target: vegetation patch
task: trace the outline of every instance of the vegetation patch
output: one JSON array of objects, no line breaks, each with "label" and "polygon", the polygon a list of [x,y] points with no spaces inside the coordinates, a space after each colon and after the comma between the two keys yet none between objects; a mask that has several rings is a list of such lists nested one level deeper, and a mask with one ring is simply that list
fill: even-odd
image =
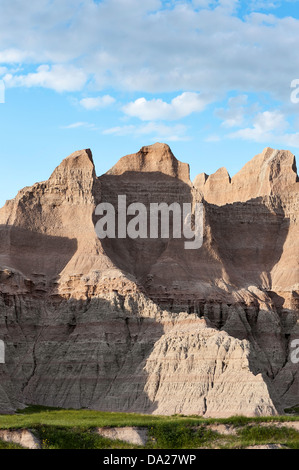
[{"label": "vegetation patch", "polygon": [[285,409],[285,411],[286,413],[299,416],[299,405],[296,405],[296,406],[289,408]]},{"label": "vegetation patch", "polygon": [[20,445],[9,442],[7,442],[0,440],[0,449],[24,449],[24,447],[20,446]]},{"label": "vegetation patch", "polygon": [[[282,423],[299,421],[296,415],[252,418],[241,416],[236,416],[224,419],[208,419],[198,416],[185,416],[181,415],[165,416],[159,416],[124,413],[113,413],[81,409],[83,410],[64,409],[35,406],[31,406],[13,415],[0,415],[0,429],[29,429],[40,440],[42,449],[132,449],[136,448],[159,449],[176,449],[223,448],[236,449],[262,445],[279,444],[286,448],[299,449],[299,431]],[[128,426],[144,428],[148,430],[148,442],[142,446],[102,436],[95,430],[99,428],[128,427]],[[21,446],[0,441],[0,449],[21,448]]]},{"label": "vegetation patch", "polygon": [[246,426],[238,432],[238,436],[240,437],[242,446],[262,445],[269,444],[283,444],[290,448],[299,449],[299,434],[296,430],[289,428],[285,427],[265,426]]},{"label": "vegetation patch", "polygon": [[152,448],[173,449],[186,449],[199,448],[208,442],[216,439],[218,434],[210,430],[203,424],[195,428],[191,425],[184,422],[179,423],[163,422],[149,428],[150,441],[149,442],[148,447]]}]

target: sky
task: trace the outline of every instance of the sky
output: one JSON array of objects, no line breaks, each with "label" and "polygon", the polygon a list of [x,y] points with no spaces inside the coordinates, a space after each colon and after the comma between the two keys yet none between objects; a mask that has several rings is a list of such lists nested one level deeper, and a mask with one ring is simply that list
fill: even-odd
[{"label": "sky", "polygon": [[191,179],[201,172],[209,174],[224,166],[233,177],[247,161],[267,147],[287,149],[295,154],[299,148],[299,1],[227,0],[37,0],[0,0],[0,207],[22,188],[47,179],[59,163],[74,151],[87,148],[92,149],[97,175],[103,174],[123,156],[136,152],[143,146],[159,142],[167,143],[179,160],[189,163]]}]

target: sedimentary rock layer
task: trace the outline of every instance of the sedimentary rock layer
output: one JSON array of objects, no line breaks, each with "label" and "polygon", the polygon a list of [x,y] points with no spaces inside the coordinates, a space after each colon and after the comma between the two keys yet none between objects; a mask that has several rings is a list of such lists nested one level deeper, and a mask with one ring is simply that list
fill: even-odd
[{"label": "sedimentary rock layer", "polygon": [[[64,160],[46,181],[22,190],[0,210],[0,338],[5,342],[6,362],[0,365],[0,412],[11,412],[25,403],[67,407],[169,414],[179,413],[212,416],[275,414],[283,412],[285,407],[298,404],[298,366],[290,361],[290,350],[293,339],[299,338],[298,318],[299,306],[298,192],[299,186],[295,158],[290,152],[265,149],[231,179],[224,168],[209,176],[201,174],[191,183],[188,165],[177,160],[166,144],[156,144],[141,149],[137,154],[124,157],[105,175],[97,177],[90,150],[79,151]],[[140,239],[121,238],[99,240],[94,229],[96,206],[105,201],[116,207],[119,195],[126,195],[127,205],[141,201],[148,209],[151,203],[204,203],[204,234],[202,248],[186,251],[183,239]]]}]

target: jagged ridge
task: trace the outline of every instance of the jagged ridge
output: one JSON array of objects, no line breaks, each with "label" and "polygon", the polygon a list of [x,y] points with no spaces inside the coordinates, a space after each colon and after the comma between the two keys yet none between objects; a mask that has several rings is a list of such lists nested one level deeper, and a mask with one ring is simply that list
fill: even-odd
[{"label": "jagged ridge", "polygon": [[[19,401],[51,405],[160,413],[196,413],[208,416],[226,416],[232,414],[274,414],[297,402],[298,370],[289,360],[290,341],[298,335],[298,181],[295,158],[290,152],[265,149],[232,178],[222,168],[212,176],[199,175],[192,184],[189,178],[189,166],[176,160],[167,144],[157,144],[140,149],[138,153],[124,157],[106,174],[97,178],[90,150],[76,152],[62,162],[47,181],[23,190],[0,210],[1,241],[0,246],[0,338],[5,339],[8,360],[1,370],[0,403],[3,410],[12,411]],[[119,194],[126,194],[128,204],[137,200],[147,205],[151,202],[203,202],[205,207],[205,234],[203,247],[196,252],[183,249],[182,240],[98,240],[94,230],[94,209],[100,201],[115,203]]]}]

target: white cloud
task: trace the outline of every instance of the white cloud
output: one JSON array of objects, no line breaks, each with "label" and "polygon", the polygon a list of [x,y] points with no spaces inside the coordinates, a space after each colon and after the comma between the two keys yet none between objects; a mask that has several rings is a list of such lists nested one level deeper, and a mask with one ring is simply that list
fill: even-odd
[{"label": "white cloud", "polygon": [[[71,64],[94,81],[94,89],[107,87],[116,89],[143,92],[177,92],[182,90],[210,92],[220,95],[229,90],[261,92],[266,91],[281,99],[288,99],[288,82],[297,77],[298,63],[299,23],[298,19],[253,14],[241,19],[237,17],[236,10],[239,2],[232,0],[211,1],[201,0],[169,2],[154,0],[108,0],[97,2],[90,0],[33,0],[27,3],[16,0],[1,0],[0,11],[0,51],[0,59],[6,65],[22,62],[29,65],[50,64],[60,64],[67,67]],[[80,89],[79,85],[71,87],[53,85],[53,81],[43,80],[44,85],[61,90]],[[30,78],[15,78],[19,85],[35,81]]]},{"label": "white cloud", "polygon": [[277,8],[281,6],[284,2],[290,3],[294,3],[298,1],[296,0],[271,0],[273,1],[265,0],[251,0],[248,4],[248,9],[256,11],[261,9],[266,10]]},{"label": "white cloud", "polygon": [[36,72],[25,75],[17,75],[7,74],[3,79],[5,83],[8,87],[41,87],[53,89],[58,92],[69,91],[78,91],[83,88],[87,80],[87,76],[84,71],[71,65],[62,65],[58,64],[51,67],[48,65],[42,65],[38,67]]},{"label": "white cloud", "polygon": [[223,108],[217,109],[215,113],[218,118],[223,119],[222,126],[227,128],[236,127],[240,127],[243,123],[245,115],[245,107],[247,104],[248,99],[247,95],[239,95],[228,100],[227,108]]},{"label": "white cloud", "polygon": [[228,135],[228,137],[235,139],[238,138],[245,140],[261,143],[269,143],[286,146],[287,147],[299,147],[299,132],[294,133],[286,131],[289,125],[284,114],[278,111],[264,111],[266,112],[259,113],[255,116],[252,127],[241,129]]},{"label": "white cloud", "polygon": [[252,119],[252,116],[256,115],[259,110],[260,106],[257,102],[250,104],[248,102],[248,96],[244,94],[229,98],[226,107],[216,109],[215,114],[217,117],[223,120],[221,127],[228,128],[239,127],[243,126],[248,119]]},{"label": "white cloud", "polygon": [[0,51],[0,63],[6,63],[11,64],[23,62],[29,59],[34,59],[34,54],[28,52],[20,49],[16,49],[11,48],[4,50]]},{"label": "white cloud", "polygon": [[180,125],[169,126],[161,123],[149,122],[150,123],[143,124],[139,126],[131,125],[119,126],[112,128],[104,130],[102,134],[107,135],[124,136],[131,135],[135,137],[145,136],[143,135],[152,136],[153,140],[174,141],[182,141],[189,140],[188,136],[186,136],[186,126]]},{"label": "white cloud", "polygon": [[299,148],[299,132],[295,133],[291,133],[282,135],[281,138],[282,143],[287,147],[294,147]]},{"label": "white cloud", "polygon": [[236,10],[239,6],[239,0],[218,0],[217,5],[220,8],[227,10],[228,12],[232,12]]},{"label": "white cloud", "polygon": [[279,111],[264,111],[266,112],[259,113],[256,117],[254,127],[261,132],[265,132],[274,131],[280,130],[281,131],[285,129],[288,125],[284,115]]},{"label": "white cloud", "polygon": [[[31,50],[27,50],[21,40],[17,47],[3,47],[0,51],[0,64],[16,65],[25,64],[36,64],[41,63],[41,54],[35,46]],[[46,53],[44,62],[46,62],[49,58]],[[0,43],[1,41],[1,31],[0,33]],[[1,3],[0,5],[0,14],[1,12]],[[1,23],[1,17],[0,20]],[[9,45],[9,43],[6,44]]]},{"label": "white cloud", "polygon": [[80,101],[81,106],[88,110],[93,110],[103,108],[108,106],[114,103],[116,101],[115,100],[112,96],[108,95],[103,95],[105,96],[95,97],[85,98]]},{"label": "white cloud", "polygon": [[206,106],[208,100],[202,97],[199,93],[186,92],[174,98],[170,103],[168,103],[160,99],[147,100],[144,98],[140,98],[135,101],[128,104],[123,107],[123,111],[129,116],[138,118],[144,121],[159,120],[176,120],[187,116],[194,112],[198,112],[203,111]]},{"label": "white cloud", "polygon": [[[290,106],[290,82],[298,76],[299,20],[291,17],[281,18],[267,13],[272,5],[277,6],[278,1],[251,0],[251,11],[263,8],[263,14],[254,13],[242,18],[237,17],[238,0],[184,0],[163,2],[159,0],[32,0],[26,3],[19,0],[0,0],[0,68],[6,87],[42,87],[61,92],[89,91],[98,96],[81,99],[80,105],[87,110],[99,109],[114,103],[115,99],[102,90],[125,92],[160,94],[170,92],[178,95],[173,100],[140,98],[125,105],[123,110],[127,116],[140,118],[146,125],[114,127],[105,132],[114,135],[154,135],[164,140],[182,140],[187,138],[185,127],[163,126],[160,121],[181,119],[194,113],[203,111],[209,103],[225,97],[229,91],[238,91],[240,96],[230,100],[225,109],[218,109],[215,114],[223,120],[222,127],[229,129],[240,128],[229,137],[264,142],[276,142],[278,138],[292,146],[298,145],[298,133],[286,132],[286,119],[280,111],[255,114],[258,109],[248,103],[246,94],[267,93],[288,106],[288,113],[296,113],[297,108]],[[69,128],[87,127],[88,123],[72,123]],[[211,129],[210,142],[217,133]],[[253,124],[247,123],[254,114]]]},{"label": "white cloud", "polygon": [[66,126],[61,126],[62,129],[74,129],[82,127],[88,128],[92,128],[93,129],[95,127],[94,124],[91,124],[87,122],[77,122],[70,124]]},{"label": "white cloud", "polygon": [[196,7],[205,8],[209,6],[212,2],[209,0],[192,0],[192,4]]},{"label": "white cloud", "polygon": [[241,138],[247,140],[251,140],[257,142],[263,142],[272,138],[272,133],[275,131],[276,134],[285,130],[288,125],[284,115],[278,111],[266,111],[258,114],[256,116],[253,123],[253,127],[249,128],[241,129],[235,132],[230,134],[230,137],[235,138]]},{"label": "white cloud", "polygon": [[105,135],[109,135],[124,136],[129,135],[135,133],[136,129],[136,126],[132,125],[128,125],[124,126],[117,126],[104,130],[103,133]]}]

